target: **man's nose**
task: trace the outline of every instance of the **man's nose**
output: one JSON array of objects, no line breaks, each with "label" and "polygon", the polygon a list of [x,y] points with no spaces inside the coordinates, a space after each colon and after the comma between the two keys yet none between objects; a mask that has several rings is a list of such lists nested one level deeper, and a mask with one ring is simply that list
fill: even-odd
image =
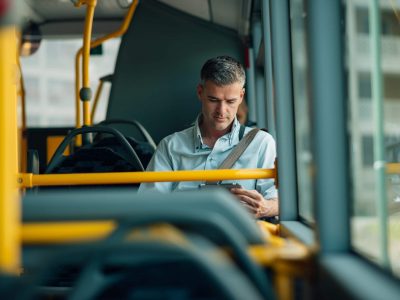
[{"label": "man's nose", "polygon": [[226,106],[226,105],[223,101],[219,101],[221,102],[218,102],[217,109],[217,111],[224,111],[224,110]]}]

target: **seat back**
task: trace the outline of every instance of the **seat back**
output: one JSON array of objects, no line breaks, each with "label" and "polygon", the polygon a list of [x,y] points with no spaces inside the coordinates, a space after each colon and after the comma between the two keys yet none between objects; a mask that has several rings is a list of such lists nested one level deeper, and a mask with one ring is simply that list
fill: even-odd
[{"label": "seat back", "polygon": [[263,235],[253,219],[233,197],[230,193],[223,191],[203,191],[181,192],[168,194],[152,193],[137,193],[105,190],[85,193],[70,193],[66,195],[59,193],[50,193],[39,195],[27,195],[23,202],[23,218],[24,222],[41,221],[102,220],[116,220],[119,225],[116,230],[108,237],[108,241],[117,243],[123,241],[129,234],[134,229],[155,224],[164,223],[172,224],[187,234],[193,234],[200,235],[219,245],[230,249],[237,264],[258,290],[261,295],[269,297],[271,293],[271,288],[262,269],[251,260],[247,253],[247,245],[252,244],[264,244]]},{"label": "seat back", "polygon": [[[65,138],[56,150],[45,171],[46,174],[55,173],[78,173],[101,172],[126,171],[144,171],[143,166],[136,152],[122,134],[113,128],[98,126],[92,127],[84,127],[72,130]],[[107,146],[92,144],[88,144],[77,150],[70,155],[64,156],[63,154],[68,145],[73,142],[73,139],[78,135],[90,134],[91,133],[102,133],[111,134],[117,142],[112,145]]]},{"label": "seat back", "polygon": [[[178,11],[164,4],[160,1],[148,0],[141,2],[127,31],[122,38],[114,73],[109,99],[106,119],[122,118],[139,120],[148,130],[157,143],[167,135],[185,128],[194,121],[200,109],[200,103],[196,96],[196,87],[199,82],[199,74],[202,65],[208,58],[223,54],[229,55],[243,61],[243,49],[241,40],[234,32],[216,24],[204,22],[193,16]],[[161,52],[160,49],[169,49]]]},{"label": "seat back", "polygon": [[211,243],[199,236],[193,236],[184,244],[178,244],[174,242],[151,240],[141,240],[125,242],[111,243],[105,242],[93,245],[81,245],[64,250],[50,257],[49,262],[43,265],[45,276],[41,276],[39,284],[48,286],[54,278],[54,274],[73,265],[77,271],[75,280],[70,281],[71,285],[66,296],[71,300],[112,299],[233,299],[263,299],[246,276],[221,252]]},{"label": "seat back", "polygon": [[220,219],[232,225],[248,244],[261,244],[265,243],[263,234],[252,217],[229,192],[221,190],[201,190],[170,193],[166,194],[158,193],[139,193],[116,189],[90,191],[80,190],[71,190],[67,193],[54,191],[44,192],[38,195],[28,193],[23,199],[23,222],[42,221],[63,221],[86,220],[107,220],[111,219],[122,220],[135,220],[162,214],[166,216],[170,214],[191,216],[193,213]]},{"label": "seat back", "polygon": [[0,274],[0,294],[2,299],[25,300],[33,299],[32,298],[34,290],[34,286],[29,281],[24,279],[25,278],[10,275]]}]

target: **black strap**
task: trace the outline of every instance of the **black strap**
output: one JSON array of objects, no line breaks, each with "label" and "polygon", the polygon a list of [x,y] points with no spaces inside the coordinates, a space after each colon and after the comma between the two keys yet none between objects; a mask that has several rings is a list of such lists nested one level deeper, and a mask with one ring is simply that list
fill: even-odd
[{"label": "black strap", "polygon": [[245,126],[244,125],[240,125],[239,136],[239,141],[242,139],[245,131]]},{"label": "black strap", "polygon": [[[260,130],[257,128],[253,128],[249,133],[244,136],[244,137],[235,147],[222,163],[220,165],[217,169],[230,169],[235,163],[246,149],[253,139],[258,132]],[[207,181],[207,184],[216,184],[219,182],[217,181]]]}]

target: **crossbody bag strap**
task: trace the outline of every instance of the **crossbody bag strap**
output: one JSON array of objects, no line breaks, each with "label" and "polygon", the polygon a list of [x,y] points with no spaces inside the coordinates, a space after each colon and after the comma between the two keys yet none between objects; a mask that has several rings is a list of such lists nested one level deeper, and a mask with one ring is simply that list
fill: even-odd
[{"label": "crossbody bag strap", "polygon": [[245,126],[244,125],[240,125],[239,136],[239,141],[241,141],[244,135],[245,130]]},{"label": "crossbody bag strap", "polygon": [[236,146],[232,151],[220,165],[217,169],[229,169],[232,167],[242,154],[247,148],[248,146],[252,141],[258,132],[260,130],[257,128],[253,128],[250,132],[246,134],[243,138]]}]

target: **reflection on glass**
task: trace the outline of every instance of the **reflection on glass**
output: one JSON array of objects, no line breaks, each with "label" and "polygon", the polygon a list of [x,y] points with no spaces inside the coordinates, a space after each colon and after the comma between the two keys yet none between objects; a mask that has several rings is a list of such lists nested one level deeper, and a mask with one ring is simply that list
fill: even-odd
[{"label": "reflection on glass", "polygon": [[[74,126],[75,122],[75,56],[77,51],[82,45],[82,39],[78,39],[58,40],[43,40],[39,49],[34,55],[21,58],[22,69],[25,80],[27,115],[27,126]],[[94,95],[98,85],[98,78],[113,73],[117,54],[120,42],[120,39],[114,39],[106,42],[103,46],[103,54],[98,56],[91,56],[90,71],[89,69],[92,90]],[[108,94],[106,89],[104,89],[100,99],[96,114],[96,121],[100,121],[104,119],[106,113]]]},{"label": "reflection on glass", "polygon": [[311,172],[312,160],[310,135],[311,137],[310,126],[310,100],[308,86],[307,82],[308,78],[308,65],[306,43],[306,20],[307,16],[305,8],[305,0],[292,0],[290,5],[291,17],[291,32],[292,52],[293,72],[294,104],[296,128],[295,127],[296,145],[297,177],[299,197],[299,212],[300,216],[309,222],[313,222],[314,218],[312,197]]},{"label": "reflection on glass", "polygon": [[[378,203],[383,200],[377,197],[377,183],[374,174],[374,142],[377,138],[374,129],[374,119],[372,107],[371,76],[372,57],[371,51],[370,38],[369,1],[346,1],[346,42],[348,69],[349,123],[352,186],[353,196],[351,225],[352,229],[352,244],[355,249],[373,261],[382,262],[381,244],[382,240],[380,235],[378,213]],[[384,116],[384,139],[385,159],[387,164],[398,164],[400,160],[400,36],[400,24],[390,3],[383,1],[380,6],[381,26],[381,53],[382,57],[381,66],[383,90],[382,108]],[[400,174],[386,174],[387,197],[386,201],[388,210],[388,250],[391,269],[400,276]]]},{"label": "reflection on glass", "polygon": [[28,98],[32,99],[31,102],[32,104],[37,105],[39,102],[41,97],[40,94],[39,79],[34,77],[30,77],[26,76],[24,79],[24,85],[26,92],[26,97],[30,97]]},{"label": "reflection on glass", "polygon": [[65,99],[74,99],[74,83],[72,80],[60,79],[55,79],[49,78],[48,82],[48,95],[50,99],[49,105],[57,107],[63,110],[63,106],[71,106],[71,101],[66,101]]}]

